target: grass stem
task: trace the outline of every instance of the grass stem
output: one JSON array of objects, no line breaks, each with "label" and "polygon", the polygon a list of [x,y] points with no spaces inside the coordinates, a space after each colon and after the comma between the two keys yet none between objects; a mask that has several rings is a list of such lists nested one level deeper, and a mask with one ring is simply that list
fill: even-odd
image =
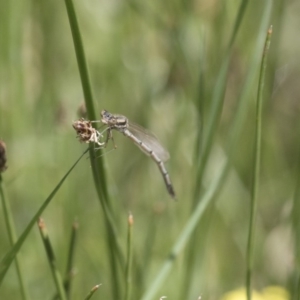
[{"label": "grass stem", "polygon": [[132,279],[132,241],[133,221],[133,217],[131,213],[129,213],[128,220],[128,225],[127,244],[127,261],[125,277],[125,288],[126,286],[125,293],[125,300],[129,300],[131,299]]},{"label": "grass stem", "polygon": [[257,207],[258,197],[258,187],[260,179],[261,152],[262,121],[262,113],[263,95],[265,80],[265,76],[267,64],[268,51],[270,46],[272,31],[272,27],[271,25],[268,31],[263,51],[262,59],[259,78],[257,99],[256,106],[256,121],[254,157],[254,163],[253,178],[251,194],[251,201],[250,214],[249,227],[247,247],[247,261],[246,282],[246,286],[247,300],[251,300],[251,287],[253,263],[254,243],[254,228],[255,224]]},{"label": "grass stem", "polygon": [[50,266],[50,267],[55,285],[57,290],[57,294],[60,300],[67,300],[63,282],[62,277],[57,267],[57,264],[52,246],[49,237],[47,229],[43,219],[40,218],[38,221],[38,225],[42,239],[45,249]]},{"label": "grass stem", "polygon": [[[3,185],[2,177],[0,174],[0,197],[2,201],[3,211],[4,215],[4,219],[11,246],[12,246],[16,243],[17,239],[17,237],[14,225],[12,214],[8,200],[5,193]],[[30,299],[29,297],[29,293],[26,286],[25,281],[22,270],[21,261],[20,263],[19,255],[15,255],[15,263],[18,277],[20,285],[20,290],[22,297],[22,299],[26,300]]]}]

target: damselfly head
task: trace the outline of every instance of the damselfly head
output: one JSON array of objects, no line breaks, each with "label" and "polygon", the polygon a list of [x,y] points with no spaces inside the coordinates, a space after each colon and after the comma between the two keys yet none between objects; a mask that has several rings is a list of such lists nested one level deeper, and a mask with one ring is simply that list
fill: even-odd
[{"label": "damselfly head", "polygon": [[128,125],[128,119],[124,116],[120,115],[116,115],[112,114],[105,110],[102,110],[101,113],[101,121],[102,123],[107,125],[112,129],[123,129],[127,127]]},{"label": "damselfly head", "polygon": [[112,118],[113,118],[113,115],[107,111],[106,110],[102,110],[101,113],[101,120],[103,124],[108,124],[110,123]]}]

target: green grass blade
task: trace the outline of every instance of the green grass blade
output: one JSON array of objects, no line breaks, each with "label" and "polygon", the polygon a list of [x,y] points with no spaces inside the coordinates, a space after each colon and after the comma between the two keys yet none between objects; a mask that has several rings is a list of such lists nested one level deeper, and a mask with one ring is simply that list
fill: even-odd
[{"label": "green grass blade", "polygon": [[295,272],[296,278],[293,289],[294,297],[291,299],[295,299],[299,300],[300,298],[300,220],[299,216],[300,212],[300,148],[298,145],[298,159],[296,175],[296,186],[294,195],[293,200],[292,219],[293,223],[293,227],[295,243],[294,249],[295,255]]},{"label": "green grass blade", "polygon": [[65,300],[67,299],[61,274],[57,268],[57,264],[53,249],[51,244],[46,226],[43,220],[44,219],[39,218],[38,223],[38,225],[42,239],[45,249],[50,266],[50,267],[55,285],[57,290],[57,294],[60,300]]},{"label": "green grass blade", "polygon": [[66,266],[64,285],[67,297],[68,298],[70,297],[71,289],[71,284],[73,277],[74,263],[74,259],[75,249],[78,233],[78,223],[76,220],[73,224],[72,229],[70,241],[69,245],[69,249],[67,257],[67,268]]},{"label": "green grass blade", "polygon": [[[228,46],[227,54],[226,52],[218,75],[216,81],[216,83],[212,97],[212,105],[208,121],[207,128],[204,132],[203,141],[203,145],[200,158],[196,165],[197,170],[195,191],[194,192],[194,205],[195,205],[200,193],[202,179],[213,143],[216,131],[218,127],[219,122],[223,106],[224,96],[226,85],[227,75],[231,53],[231,49],[236,37],[239,27],[240,29],[241,22],[245,14],[246,9],[248,0],[242,0],[235,22],[235,23]],[[198,157],[201,149],[197,150]],[[202,134],[202,130],[200,130],[198,134]]]},{"label": "green grass blade", "polygon": [[[117,261],[119,261],[122,269],[124,270],[125,262],[123,251],[118,239],[118,235],[113,216],[107,190],[106,177],[103,162],[103,157],[100,155],[95,156],[94,148],[90,146],[90,158],[94,182],[98,197],[104,212],[106,225],[108,230],[107,239],[107,244],[109,248],[109,257],[112,271],[111,276],[113,284],[112,285],[112,291],[116,299],[120,298],[118,289],[114,287],[119,286],[117,273],[118,275]],[[89,120],[97,120],[93,102],[93,99],[88,70],[82,40],[74,6],[72,0],[65,0],[66,7],[73,38],[74,45],[83,91]],[[113,239],[109,238],[113,235]]]},{"label": "green grass blade", "polygon": [[76,55],[79,71],[80,76],[87,109],[88,119],[92,120],[96,120],[96,115],[93,102],[92,90],[91,89],[89,76],[87,64],[86,62],[84,49],[78,23],[74,6],[72,0],[65,0],[65,2],[69,19],[74,45]]},{"label": "green grass blade", "polygon": [[[69,19],[74,45],[80,76],[82,85],[87,112],[89,120],[95,120],[97,119],[95,111],[88,69],[86,61],[84,49],[80,32],[75,10],[72,0],[65,0],[66,7]],[[92,166],[93,174],[96,186],[100,183],[100,196],[102,200],[103,196],[106,201],[108,196],[107,190],[106,179],[103,163],[103,158],[100,154],[96,160],[92,147],[90,150],[90,157]]]},{"label": "green grass blade", "polygon": [[40,216],[51,201],[58,191],[66,179],[87,151],[87,149],[78,159],[63,177],[58,184],[47,198],[31,220],[22,234],[14,245],[2,259],[0,263],[0,285],[1,285],[6,273],[12,262],[15,258],[16,256],[31,230]]},{"label": "green grass blade", "polygon": [[130,212],[128,219],[128,226],[127,245],[127,261],[125,277],[125,288],[126,286],[125,293],[125,300],[130,300],[131,298],[132,278],[132,241],[133,221],[133,217],[131,213]]},{"label": "green grass blade", "polygon": [[203,151],[199,160],[196,167],[197,168],[196,183],[194,194],[194,206],[199,198],[199,194],[201,189],[201,185],[202,179],[209,156],[210,152],[218,125],[222,109],[223,103],[226,80],[229,62],[229,56],[227,56],[224,61],[221,67],[220,72],[217,79],[216,88],[215,86],[212,102],[212,108],[210,116],[208,123],[206,132],[204,132],[203,143]]},{"label": "green grass blade", "polygon": [[232,35],[231,36],[230,41],[228,45],[228,50],[230,53],[231,47],[232,47],[237,35],[239,29],[240,29],[243,18],[244,17],[247,6],[247,5],[249,2],[249,0],[242,0],[240,5],[238,15],[237,13],[237,18],[235,19],[235,23],[233,29]]},{"label": "green grass blade", "polygon": [[232,124],[228,140],[226,147],[229,159],[231,159],[234,153],[237,146],[238,139],[240,135],[243,124],[246,118],[249,103],[248,102],[249,97],[253,89],[253,86],[260,63],[261,57],[261,52],[265,39],[265,33],[269,25],[270,16],[272,11],[272,1],[267,1],[262,18],[261,24],[258,32],[258,36],[256,44],[252,58],[249,64],[249,70],[246,79],[239,97],[239,101],[237,109],[237,113],[235,114],[235,118]]},{"label": "green grass blade", "polygon": [[258,197],[258,186],[260,178],[261,150],[262,121],[262,111],[263,95],[265,80],[265,76],[267,64],[268,51],[270,46],[272,31],[272,25],[268,31],[263,52],[259,79],[257,100],[256,107],[256,118],[255,145],[254,154],[255,156],[254,161],[253,180],[251,194],[251,203],[250,214],[249,227],[247,249],[247,264],[246,281],[247,299],[251,300],[251,283],[253,263],[254,241],[254,227],[256,218],[256,214]]},{"label": "green grass blade", "polygon": [[[2,185],[2,181],[1,174],[0,175],[0,197],[2,201],[4,217],[5,222],[10,242],[11,246],[15,244],[17,240],[17,236],[15,230],[12,214],[9,203],[7,200],[6,194]],[[29,299],[29,293],[26,286],[23,274],[22,269],[21,263],[19,258],[16,254],[15,260],[16,268],[19,281],[20,285],[20,289],[22,297],[23,300]]]}]

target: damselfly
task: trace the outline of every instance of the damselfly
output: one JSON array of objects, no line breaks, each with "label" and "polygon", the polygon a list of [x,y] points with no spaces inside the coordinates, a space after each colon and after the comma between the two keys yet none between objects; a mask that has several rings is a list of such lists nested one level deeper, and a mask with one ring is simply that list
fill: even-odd
[{"label": "damselfly", "polygon": [[169,193],[175,199],[175,193],[171,182],[170,177],[163,163],[168,160],[170,156],[168,152],[160,143],[156,137],[152,133],[138,125],[130,122],[128,120],[125,116],[112,114],[105,110],[101,111],[101,122],[107,126],[107,137],[105,142],[105,146],[109,140],[109,139],[113,139],[112,132],[114,129],[122,133],[134,142],[144,153],[148,155],[154,160],[158,167],[162,175]]}]

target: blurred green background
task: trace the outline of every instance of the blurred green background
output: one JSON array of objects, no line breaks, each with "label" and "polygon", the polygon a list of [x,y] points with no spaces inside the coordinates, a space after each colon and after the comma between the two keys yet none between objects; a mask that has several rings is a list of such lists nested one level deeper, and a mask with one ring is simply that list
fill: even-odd
[{"label": "blurred green background", "polygon": [[[103,152],[107,183],[114,219],[122,246],[126,252],[128,211],[134,216],[133,241],[132,299],[140,299],[154,279],[198,202],[219,172],[231,146],[234,152],[224,186],[204,213],[194,234],[175,262],[170,273],[156,294],[155,300],[164,295],[171,299],[218,299],[226,292],[244,285],[246,265],[246,246],[249,223],[250,194],[253,170],[255,114],[259,70],[264,40],[269,24],[274,25],[264,90],[262,160],[256,228],[253,285],[258,290],[271,284],[286,287],[294,296],[298,270],[297,244],[300,232],[297,221],[300,212],[295,195],[299,173],[298,159],[299,151],[300,39],[300,2],[291,0],[261,1],[171,0],[163,1],[75,0],[74,4],[82,36],[98,118],[102,109],[121,114],[154,132],[170,152],[171,158],[166,165],[174,185],[178,201],[174,202],[168,194],[157,166],[122,134],[114,133],[117,149],[111,152],[112,144]],[[86,147],[78,142],[72,124],[84,99],[66,7],[63,1],[0,0],[0,137],[7,145],[8,170],[2,176],[11,207],[17,232],[19,236],[38,208]],[[76,275],[72,284],[72,299],[83,299],[95,284],[103,283],[92,299],[123,299],[125,285],[115,286],[111,279],[115,277],[122,278],[121,271],[115,274],[109,262],[108,232],[105,225],[102,209],[97,198],[89,160],[87,154],[71,174],[42,216],[46,223],[60,270],[64,272],[72,223],[76,218],[79,226],[75,255]],[[40,235],[36,226],[20,251],[22,267],[31,299],[52,299],[56,292]],[[224,100],[222,112],[216,122],[203,176],[199,176],[202,151],[216,97],[221,70],[228,53],[230,60],[219,98]],[[0,299],[22,299],[15,268],[12,264],[0,289]],[[0,221],[0,257],[11,248],[2,215]],[[245,101],[241,110],[241,122],[234,123],[243,94]],[[233,130],[240,130],[237,144],[229,144]],[[247,4],[238,27],[236,21],[242,3]],[[236,28],[237,34],[231,47],[230,40]]]}]

